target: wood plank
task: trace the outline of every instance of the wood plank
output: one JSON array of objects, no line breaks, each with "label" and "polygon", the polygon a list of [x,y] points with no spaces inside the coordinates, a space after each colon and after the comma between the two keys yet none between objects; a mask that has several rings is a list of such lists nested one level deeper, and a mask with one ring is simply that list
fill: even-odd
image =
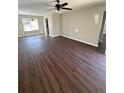
[{"label": "wood plank", "polygon": [[104,54],[102,53],[95,47],[79,42],[63,37],[55,37],[55,38],[44,36],[33,36],[29,37],[19,38],[19,45],[18,49],[19,53],[18,64],[18,69],[19,75],[18,73],[19,86],[18,84],[19,89],[19,93],[106,93],[106,61],[105,63],[106,58]]}]

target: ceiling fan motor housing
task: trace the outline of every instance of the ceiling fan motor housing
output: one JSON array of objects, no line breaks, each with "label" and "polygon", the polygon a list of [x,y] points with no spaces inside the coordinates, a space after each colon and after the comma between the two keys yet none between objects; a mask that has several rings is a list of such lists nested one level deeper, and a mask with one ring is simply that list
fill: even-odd
[{"label": "ceiling fan motor housing", "polygon": [[[72,10],[72,8],[70,8],[64,7],[68,5],[68,3],[66,2],[62,4],[60,4],[60,0],[56,0],[57,4],[56,3],[54,7],[56,8],[53,8],[58,10],[58,11],[62,9],[68,10]],[[49,9],[52,10],[54,9]]]},{"label": "ceiling fan motor housing", "polygon": [[61,6],[60,4],[56,4],[55,7],[58,9],[56,10],[60,10]]}]

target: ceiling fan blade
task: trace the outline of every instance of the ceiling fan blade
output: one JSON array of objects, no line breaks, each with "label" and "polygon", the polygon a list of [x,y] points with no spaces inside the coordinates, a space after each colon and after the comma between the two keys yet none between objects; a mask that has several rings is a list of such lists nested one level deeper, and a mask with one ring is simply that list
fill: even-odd
[{"label": "ceiling fan blade", "polygon": [[68,3],[64,3],[60,6],[63,7],[65,6],[68,5]]},{"label": "ceiling fan blade", "polygon": [[68,10],[72,10],[72,8],[68,8],[64,7],[62,9]]},{"label": "ceiling fan blade", "polygon": [[57,8],[53,8],[48,10],[46,11],[50,11],[55,9]]}]

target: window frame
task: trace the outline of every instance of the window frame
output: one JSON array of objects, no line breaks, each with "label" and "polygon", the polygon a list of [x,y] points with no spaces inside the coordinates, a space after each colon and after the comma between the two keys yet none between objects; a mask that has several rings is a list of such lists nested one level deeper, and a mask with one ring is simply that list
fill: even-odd
[{"label": "window frame", "polygon": [[[38,18],[35,17],[29,17],[27,18],[27,17],[22,18],[22,25],[23,25],[24,32],[32,32],[32,31],[38,31],[39,30],[39,22],[38,22]],[[29,20],[29,24],[30,26],[29,26],[29,29],[28,26],[26,27],[25,23],[26,23],[26,19]],[[30,22],[34,19],[36,21],[36,26],[34,26],[32,25],[33,23]],[[28,23],[28,21],[27,22]],[[28,30],[27,30],[28,29]]]}]

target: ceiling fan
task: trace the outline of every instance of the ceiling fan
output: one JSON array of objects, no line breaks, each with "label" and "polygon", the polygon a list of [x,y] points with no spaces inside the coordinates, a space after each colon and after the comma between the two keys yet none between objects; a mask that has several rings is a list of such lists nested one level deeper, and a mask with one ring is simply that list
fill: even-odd
[{"label": "ceiling fan", "polygon": [[60,4],[60,0],[56,0],[55,2],[57,2],[54,7],[56,8],[50,9],[48,11],[56,9],[58,11],[62,10],[60,9],[68,10],[72,10],[72,8],[64,7],[68,5],[68,3],[66,2],[62,4]]}]

